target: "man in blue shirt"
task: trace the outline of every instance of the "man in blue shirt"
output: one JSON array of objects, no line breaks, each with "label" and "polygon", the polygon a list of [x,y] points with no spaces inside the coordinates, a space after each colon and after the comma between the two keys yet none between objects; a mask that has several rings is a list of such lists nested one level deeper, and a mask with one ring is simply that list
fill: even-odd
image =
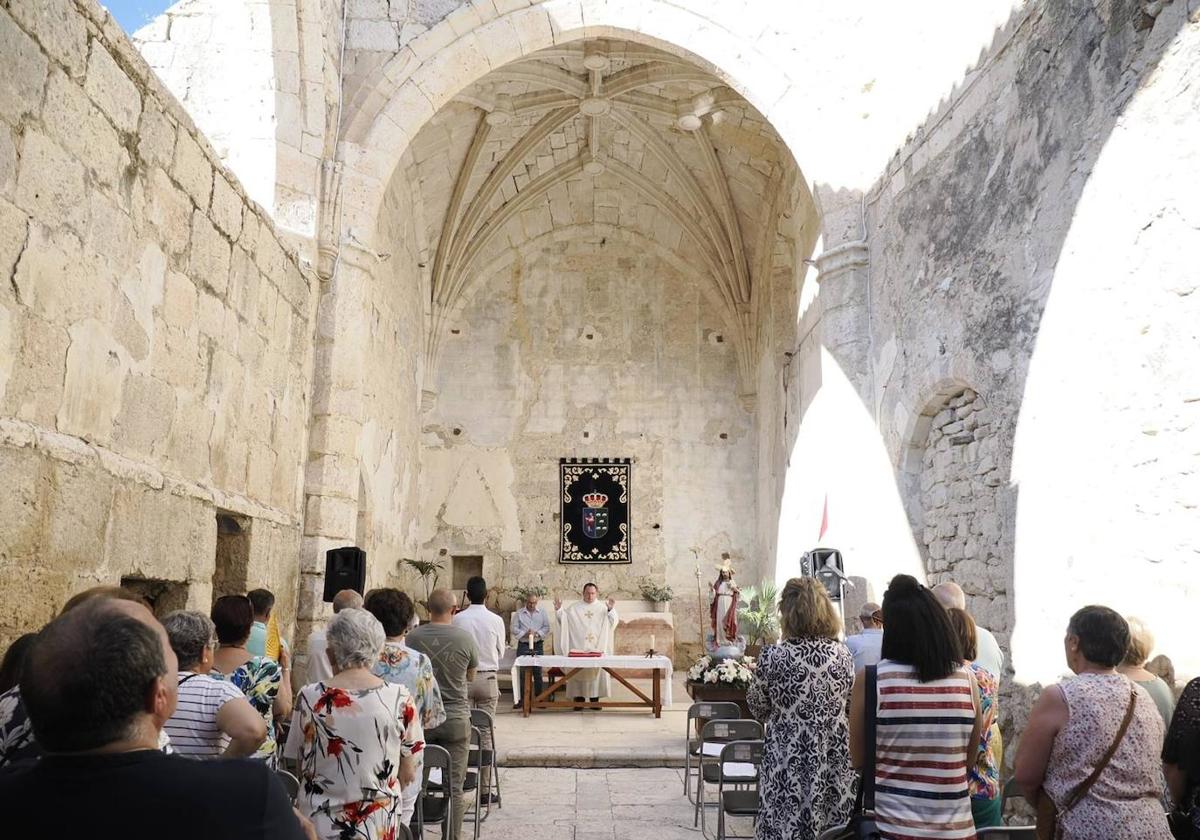
[{"label": "man in blue shirt", "polygon": [[[544,654],[544,642],[550,631],[549,619],[538,607],[539,597],[535,594],[528,594],[525,599],[524,606],[513,612],[510,622],[512,635],[517,644],[517,656],[540,655]],[[534,697],[543,691],[542,669],[535,667],[533,671]],[[521,668],[519,678],[523,684],[525,668]],[[513,708],[518,708],[521,704],[515,703]]]}]

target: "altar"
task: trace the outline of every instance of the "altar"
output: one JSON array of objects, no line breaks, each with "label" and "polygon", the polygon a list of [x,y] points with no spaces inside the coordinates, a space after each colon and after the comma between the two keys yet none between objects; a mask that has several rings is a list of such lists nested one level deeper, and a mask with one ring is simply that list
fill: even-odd
[{"label": "altar", "polygon": [[[524,716],[529,716],[535,709],[572,708],[579,706],[590,709],[611,708],[648,708],[654,712],[655,717],[661,717],[663,705],[671,706],[672,700],[672,680],[673,664],[669,657],[662,655],[638,655],[572,656],[544,655],[516,657],[512,669],[512,679],[514,702],[520,702]],[[601,668],[640,699],[631,701],[601,700],[597,702],[554,701],[549,699],[553,693],[565,687],[567,680],[582,669]],[[557,668],[563,671],[563,675],[549,682],[541,693],[533,696],[533,666],[546,670]],[[628,680],[644,674],[652,680],[649,696]],[[523,667],[531,669],[525,672],[523,684],[518,675]]]}]

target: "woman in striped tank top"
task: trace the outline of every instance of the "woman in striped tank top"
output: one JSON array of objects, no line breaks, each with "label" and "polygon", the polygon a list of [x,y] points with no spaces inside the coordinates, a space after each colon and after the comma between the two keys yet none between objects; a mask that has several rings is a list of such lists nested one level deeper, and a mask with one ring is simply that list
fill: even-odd
[{"label": "woman in striped tank top", "polygon": [[967,774],[968,757],[977,753],[982,724],[978,691],[973,675],[962,667],[958,641],[944,608],[927,588],[909,575],[893,577],[883,601],[884,632],[881,661],[877,667],[876,744],[864,744],[866,702],[862,671],[855,679],[851,710],[851,754],[856,767],[864,767],[873,747],[875,754],[875,814],[881,836],[890,840],[941,838],[945,840],[970,840],[975,837]]}]

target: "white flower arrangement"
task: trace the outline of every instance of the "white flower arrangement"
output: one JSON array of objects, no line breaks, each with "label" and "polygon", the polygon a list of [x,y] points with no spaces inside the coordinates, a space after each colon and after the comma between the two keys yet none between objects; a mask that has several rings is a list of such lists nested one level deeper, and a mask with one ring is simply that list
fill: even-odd
[{"label": "white flower arrangement", "polygon": [[739,659],[727,658],[718,662],[710,655],[703,655],[687,670],[688,681],[739,688],[747,688],[753,678],[755,663],[753,658],[744,656]]}]

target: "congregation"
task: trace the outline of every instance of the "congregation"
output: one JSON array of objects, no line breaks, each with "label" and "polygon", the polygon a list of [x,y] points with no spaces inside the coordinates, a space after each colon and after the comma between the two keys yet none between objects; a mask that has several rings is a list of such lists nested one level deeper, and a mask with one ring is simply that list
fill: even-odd
[{"label": "congregation", "polygon": [[949,581],[930,589],[909,575],[898,575],[891,581],[881,604],[863,604],[860,631],[841,640],[841,621],[823,587],[811,577],[789,580],[780,597],[783,640],[763,649],[748,696],[750,710],[765,726],[756,831],[757,840],[860,837],[958,839],[1011,836],[1002,814],[1005,795],[1023,796],[1037,811],[1037,836],[1068,839],[1121,838],[1152,840],[1200,837],[1200,719],[1200,679],[1191,680],[1176,703],[1173,687],[1145,668],[1154,641],[1143,623],[1096,604],[1080,608],[1067,620],[1063,659],[1072,676],[1043,690],[1019,736],[1011,780],[1006,778],[997,708],[1004,656],[992,633],[972,621],[961,588]]},{"label": "congregation", "polygon": [[[483,805],[499,804],[498,788],[469,757],[474,720],[493,721],[498,703],[497,671],[508,646],[537,653],[565,615],[559,602],[552,623],[531,594],[512,616],[510,628],[486,606],[487,584],[477,576],[466,585],[470,605],[458,610],[452,592],[436,589],[425,602],[430,619],[418,624],[414,600],[397,589],[337,593],[330,622],[310,634],[306,677],[293,692],[290,648],[272,627],[273,598],[265,590],[217,598],[209,614],[181,610],[156,619],[138,594],[118,587],[95,587],[70,598],[55,621],[11,644],[0,667],[0,802],[12,816],[9,828],[33,831],[46,824],[64,788],[97,836],[161,837],[201,838],[400,838],[410,826],[418,831],[426,745],[437,745],[449,755],[449,806],[440,836],[462,837],[468,769],[475,768]],[[974,838],[1002,826],[1005,789],[1014,787],[1040,810],[1053,810],[1060,838],[1200,838],[1200,679],[1191,680],[1176,703],[1174,688],[1145,667],[1154,643],[1145,624],[1098,605],[1081,607],[1067,621],[1063,658],[1074,676],[1043,690],[1022,731],[1009,781],[997,721],[1003,653],[993,634],[973,621],[960,588],[948,581],[930,589],[908,575],[897,575],[881,601],[861,608],[861,632],[847,636],[825,588],[813,578],[791,579],[780,595],[781,640],[762,649],[746,699],[763,732],[755,826],[757,840],[850,836],[865,812],[880,838]],[[589,584],[580,603],[596,604],[597,589]],[[138,803],[127,810],[108,807],[116,800]]]},{"label": "congregation", "polygon": [[[435,589],[425,603],[430,619],[418,625],[414,600],[395,588],[338,592],[332,600],[333,618],[308,636],[307,680],[293,692],[290,648],[270,620],[275,597],[264,589],[216,598],[209,614],[178,610],[156,620],[139,594],[120,587],[96,587],[75,595],[40,633],[23,635],[6,650],[0,676],[0,803],[23,803],[17,823],[32,830],[45,816],[37,797],[49,804],[62,784],[87,788],[87,801],[104,813],[95,824],[101,836],[156,837],[172,814],[200,811],[171,831],[176,837],[395,838],[413,822],[423,784],[422,761],[426,743],[444,748],[449,757],[449,801],[441,836],[454,840],[462,831],[473,719],[482,719],[489,739],[499,696],[496,672],[510,642],[503,620],[484,605],[489,590],[483,577],[467,583],[469,606],[459,611],[449,590]],[[512,637],[540,652],[551,625],[532,595],[513,618]],[[105,797],[127,795],[145,782],[155,807],[118,816],[99,806]],[[477,768],[484,806],[500,804],[488,766]],[[221,807],[200,806],[198,788],[208,787]],[[596,586],[588,584],[583,599],[594,602]],[[222,796],[231,785],[239,785],[238,796]]]}]

